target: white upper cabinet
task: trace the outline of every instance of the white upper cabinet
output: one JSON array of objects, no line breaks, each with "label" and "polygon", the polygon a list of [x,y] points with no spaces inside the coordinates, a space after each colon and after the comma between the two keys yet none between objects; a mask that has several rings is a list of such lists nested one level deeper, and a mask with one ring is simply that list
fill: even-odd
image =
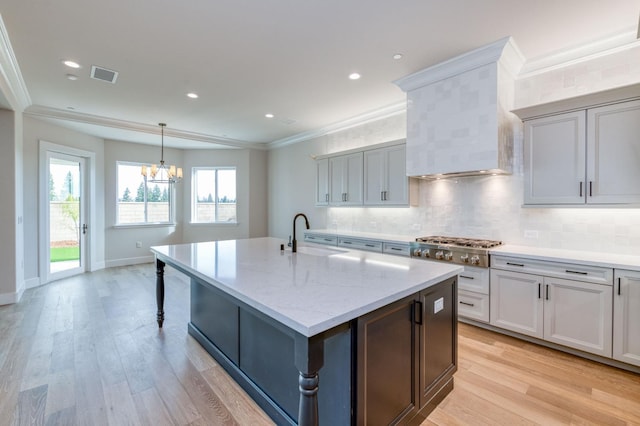
[{"label": "white upper cabinet", "polygon": [[613,305],[614,316],[613,325],[613,358],[633,365],[640,366],[640,272],[636,271],[619,270],[615,270],[614,304]]},{"label": "white upper cabinet", "polygon": [[408,205],[408,178],[406,175],[406,152],[405,145],[394,146],[366,151],[364,153],[364,205]]},{"label": "white upper cabinet", "polygon": [[640,203],[640,101],[633,101],[590,109],[587,112],[587,174],[588,194],[587,203]]},{"label": "white upper cabinet", "polygon": [[584,203],[585,187],[584,188],[585,170],[585,111],[575,112],[532,120],[525,123],[524,157],[525,185],[524,200],[525,204],[577,204]]},{"label": "white upper cabinet", "polygon": [[324,159],[316,160],[316,205],[321,206],[325,206],[329,204],[329,160],[325,157]]},{"label": "white upper cabinet", "polygon": [[524,159],[525,179],[524,203],[528,205],[609,204],[640,203],[640,101],[631,101],[525,121]]},{"label": "white upper cabinet", "polygon": [[338,206],[363,205],[363,152],[358,152],[353,154],[343,155],[329,158],[329,174],[330,180],[329,184],[330,190],[329,204]]}]

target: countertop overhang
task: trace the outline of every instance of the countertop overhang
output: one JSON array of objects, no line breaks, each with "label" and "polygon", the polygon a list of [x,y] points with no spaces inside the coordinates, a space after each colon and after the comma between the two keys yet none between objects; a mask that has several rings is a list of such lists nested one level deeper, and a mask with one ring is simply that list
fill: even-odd
[{"label": "countertop overhang", "polygon": [[189,273],[292,329],[306,337],[311,337],[456,275],[464,270],[461,266],[357,250],[335,249],[292,253],[290,249],[282,251],[278,248],[286,241],[268,237],[264,238],[218,241],[150,247],[156,258],[178,269]]}]

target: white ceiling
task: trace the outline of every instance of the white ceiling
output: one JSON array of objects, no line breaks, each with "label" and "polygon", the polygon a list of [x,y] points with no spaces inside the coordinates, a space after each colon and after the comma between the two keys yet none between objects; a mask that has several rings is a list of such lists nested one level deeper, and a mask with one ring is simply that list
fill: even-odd
[{"label": "white ceiling", "polygon": [[[188,147],[256,146],[293,137],[403,102],[406,96],[392,81],[511,34],[531,67],[556,59],[555,54],[597,41],[621,44],[635,40],[640,6],[637,0],[184,0],[113,0],[98,2],[83,0],[1,0],[0,13],[32,103],[27,111],[99,137],[145,143],[159,143],[157,122],[167,122],[168,145]],[[115,85],[88,78],[93,64],[120,72]],[[64,58],[79,61],[83,68],[74,71],[60,63]],[[353,82],[346,77],[356,70],[363,77]],[[192,90],[201,96],[195,101],[184,96]],[[66,79],[67,72],[78,75],[76,82]],[[391,58],[396,52],[404,55],[399,61]],[[265,113],[274,113],[275,119],[264,118]]]}]

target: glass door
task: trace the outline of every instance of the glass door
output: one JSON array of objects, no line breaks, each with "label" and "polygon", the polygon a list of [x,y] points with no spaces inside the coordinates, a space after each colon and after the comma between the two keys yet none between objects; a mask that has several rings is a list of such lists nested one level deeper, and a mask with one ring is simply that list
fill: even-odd
[{"label": "glass door", "polygon": [[45,224],[48,246],[47,251],[47,281],[54,280],[85,272],[85,241],[87,233],[87,227],[85,219],[84,186],[85,158],[54,152],[47,152],[47,159],[48,183],[47,210]]}]

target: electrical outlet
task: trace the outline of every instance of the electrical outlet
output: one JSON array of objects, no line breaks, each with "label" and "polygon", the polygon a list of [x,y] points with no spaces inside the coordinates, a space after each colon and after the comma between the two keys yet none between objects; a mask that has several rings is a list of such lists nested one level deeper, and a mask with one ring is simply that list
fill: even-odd
[{"label": "electrical outlet", "polygon": [[525,230],[524,233],[524,238],[529,239],[538,239],[538,235],[539,235],[537,230]]},{"label": "electrical outlet", "polygon": [[137,241],[136,243],[136,247],[139,248],[143,247],[142,246],[142,242],[141,241]]}]

